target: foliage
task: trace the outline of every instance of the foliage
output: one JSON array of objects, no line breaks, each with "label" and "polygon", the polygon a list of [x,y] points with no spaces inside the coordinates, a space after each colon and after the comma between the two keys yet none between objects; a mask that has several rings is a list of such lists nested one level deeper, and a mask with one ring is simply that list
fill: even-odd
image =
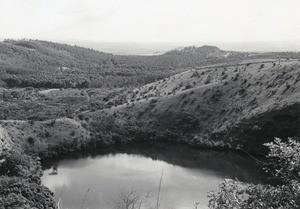
[{"label": "foliage", "polygon": [[292,181],[289,185],[285,185],[279,186],[246,184],[238,181],[228,179],[219,185],[220,190],[218,193],[214,192],[209,193],[209,207],[214,209],[233,208],[259,208],[263,209],[272,208],[295,208],[299,207],[300,203],[300,186],[299,182]]},{"label": "foliage", "polygon": [[55,203],[53,199],[53,193],[47,188],[41,185],[41,181],[42,171],[40,162],[38,158],[34,159],[26,155],[14,151],[7,154],[4,161],[0,166],[0,209],[14,209],[19,208],[26,209],[33,208],[44,209],[55,208]]},{"label": "foliage", "polygon": [[19,177],[3,177],[3,175],[0,179],[0,203],[2,202],[5,208],[34,208],[43,209],[54,208],[55,203],[52,197],[53,193],[47,188],[42,185],[31,182],[29,180]]},{"label": "foliage", "polygon": [[0,209],[31,209],[30,204],[30,202],[25,198],[22,195],[18,194],[12,193],[4,197],[2,196],[0,196]]},{"label": "foliage", "polygon": [[5,161],[0,165],[0,175],[4,175],[12,177],[14,176],[17,177],[22,177],[30,181],[40,184],[40,178],[43,174],[40,163],[39,158],[35,160],[28,156],[23,154],[21,154],[15,151],[14,151],[10,153],[5,157]]},{"label": "foliage", "polygon": [[92,110],[105,109],[107,100],[113,100],[115,105],[123,102],[122,94],[125,88],[110,88],[88,89],[56,89],[44,94],[43,90],[39,90],[32,88],[26,88],[18,89],[14,88],[12,89],[0,89],[0,100],[3,100],[0,104],[0,120],[7,120],[11,119],[16,120],[29,120],[33,126],[34,121],[38,121],[63,117],[73,118],[78,110],[83,111],[91,109]]},{"label": "foliage", "polygon": [[266,171],[271,173],[277,178],[278,178],[287,183],[291,181],[291,180],[300,181],[300,143],[296,141],[289,138],[287,143],[283,142],[280,138],[275,138],[275,141],[271,143],[266,143],[265,146],[267,146],[270,150],[270,151],[267,157],[271,161],[265,169]]},{"label": "foliage", "polygon": [[220,191],[218,192],[210,192],[208,196],[210,200],[209,203],[209,207],[213,209],[230,208],[296,208],[300,208],[300,184],[299,180],[300,156],[300,143],[292,139],[288,139],[288,142],[282,142],[280,138],[275,138],[274,142],[263,144],[270,149],[270,151],[267,157],[271,160],[265,166],[265,170],[272,173],[275,177],[284,182],[284,184],[275,186],[258,184],[259,185],[247,184],[234,180],[227,179],[219,185]]}]

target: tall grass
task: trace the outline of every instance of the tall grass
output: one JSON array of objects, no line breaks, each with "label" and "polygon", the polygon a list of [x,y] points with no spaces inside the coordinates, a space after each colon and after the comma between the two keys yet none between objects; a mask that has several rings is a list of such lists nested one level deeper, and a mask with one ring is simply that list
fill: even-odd
[{"label": "tall grass", "polygon": [[85,194],[84,198],[82,202],[81,209],[83,209],[84,204],[87,197],[88,193],[90,190],[90,189],[89,187]]},{"label": "tall grass", "polygon": [[[115,200],[114,201],[114,208],[119,209],[142,209],[144,204],[150,197],[151,196],[149,192],[147,193],[142,192],[137,190],[132,190],[129,192],[120,192],[117,199]],[[157,197],[155,205],[153,208],[159,209],[161,204],[162,198],[161,193],[163,178],[164,173],[164,169],[162,169],[157,192]],[[82,201],[80,209],[84,209],[84,205],[86,201],[89,192],[91,188],[88,188],[86,192]],[[57,209],[64,209],[62,204],[62,200],[63,192],[61,192],[57,204]]]},{"label": "tall grass", "polygon": [[163,197],[160,197],[161,188],[162,182],[164,171],[164,169],[162,169],[162,171],[159,183],[158,192],[157,200],[156,204],[156,208],[159,209],[162,198]]}]

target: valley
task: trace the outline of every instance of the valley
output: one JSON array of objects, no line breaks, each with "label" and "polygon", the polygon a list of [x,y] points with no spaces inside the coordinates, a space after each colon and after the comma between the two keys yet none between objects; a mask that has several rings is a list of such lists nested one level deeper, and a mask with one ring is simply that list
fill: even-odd
[{"label": "valley", "polygon": [[[38,158],[45,160],[76,152],[95,150],[132,142],[171,143],[189,147],[189,149],[228,150],[260,157],[268,152],[263,144],[274,140],[276,136],[286,141],[290,136],[298,140],[300,136],[300,54],[291,52],[253,53],[224,51],[212,46],[192,47],[170,51],[162,55],[144,56],[128,56],[114,55],[85,48],[35,40],[5,40],[0,46],[0,155],[4,162],[9,162],[13,171],[7,175],[3,169],[0,189],[9,184],[13,189],[17,181],[19,186],[33,184],[32,188],[38,188],[43,194],[39,201],[29,196],[24,196],[19,192],[6,191],[4,198],[17,198],[9,196],[13,194],[22,196],[25,205],[31,206],[41,204],[37,208],[53,207],[54,201],[50,190],[42,185],[40,179],[42,174]],[[22,159],[24,154],[27,160]]]}]

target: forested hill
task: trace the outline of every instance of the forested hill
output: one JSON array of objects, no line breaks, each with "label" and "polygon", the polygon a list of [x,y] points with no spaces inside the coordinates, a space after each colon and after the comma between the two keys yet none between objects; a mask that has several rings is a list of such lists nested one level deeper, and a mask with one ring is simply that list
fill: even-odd
[{"label": "forested hill", "polygon": [[244,60],[257,60],[259,61],[263,59],[296,59],[300,58],[300,53],[294,52],[265,52],[267,53],[259,52],[244,52],[226,51],[222,50],[215,46],[203,45],[205,46],[199,47],[191,46],[172,50],[164,54],[155,56],[134,56],[134,58],[144,65],[148,66],[152,66],[168,68],[192,67],[203,66],[213,64],[224,63],[231,64],[235,64],[239,63]]},{"label": "forested hill", "polygon": [[114,55],[80,47],[41,41],[18,41],[11,40],[0,43],[0,82],[2,86],[15,87],[25,87],[29,86],[36,87],[52,88],[73,87],[82,88],[86,87],[117,86],[124,86],[142,84],[170,75],[168,73],[161,70],[149,73],[149,69],[134,62],[117,62]]},{"label": "forested hill", "polygon": [[152,56],[120,56],[81,47],[36,40],[6,40],[0,43],[0,86],[7,87],[22,87],[63,88],[114,87],[137,86],[156,81],[156,80],[167,77],[192,67],[223,62],[235,61],[243,59],[272,58],[291,58],[300,57],[298,53],[249,53],[231,52],[223,51],[213,46],[193,47],[189,47],[178,50],[173,50],[162,55]]}]

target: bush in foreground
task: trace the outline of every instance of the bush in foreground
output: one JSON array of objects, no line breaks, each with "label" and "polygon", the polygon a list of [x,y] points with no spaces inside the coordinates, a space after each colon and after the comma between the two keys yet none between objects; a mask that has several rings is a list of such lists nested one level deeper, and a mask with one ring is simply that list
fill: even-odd
[{"label": "bush in foreground", "polygon": [[272,175],[283,183],[282,185],[273,186],[269,185],[261,185],[247,184],[234,180],[227,179],[219,185],[220,191],[218,192],[210,192],[208,196],[209,198],[209,207],[213,209],[234,208],[258,208],[262,209],[273,208],[280,208],[284,209],[295,208],[300,208],[300,181],[299,183],[300,175],[300,143],[294,140],[290,139],[286,143],[281,141],[279,138],[275,138],[275,142],[263,144],[270,149],[268,156],[269,160],[268,164],[264,164],[264,170],[271,173]]},{"label": "bush in foreground", "polygon": [[34,159],[30,157],[20,153],[16,152],[11,152],[5,157],[5,161],[0,165],[0,209],[27,209],[31,208],[46,209],[55,208],[55,202],[53,198],[53,193],[47,188],[41,184],[41,180],[42,172],[41,165],[39,159]]}]

